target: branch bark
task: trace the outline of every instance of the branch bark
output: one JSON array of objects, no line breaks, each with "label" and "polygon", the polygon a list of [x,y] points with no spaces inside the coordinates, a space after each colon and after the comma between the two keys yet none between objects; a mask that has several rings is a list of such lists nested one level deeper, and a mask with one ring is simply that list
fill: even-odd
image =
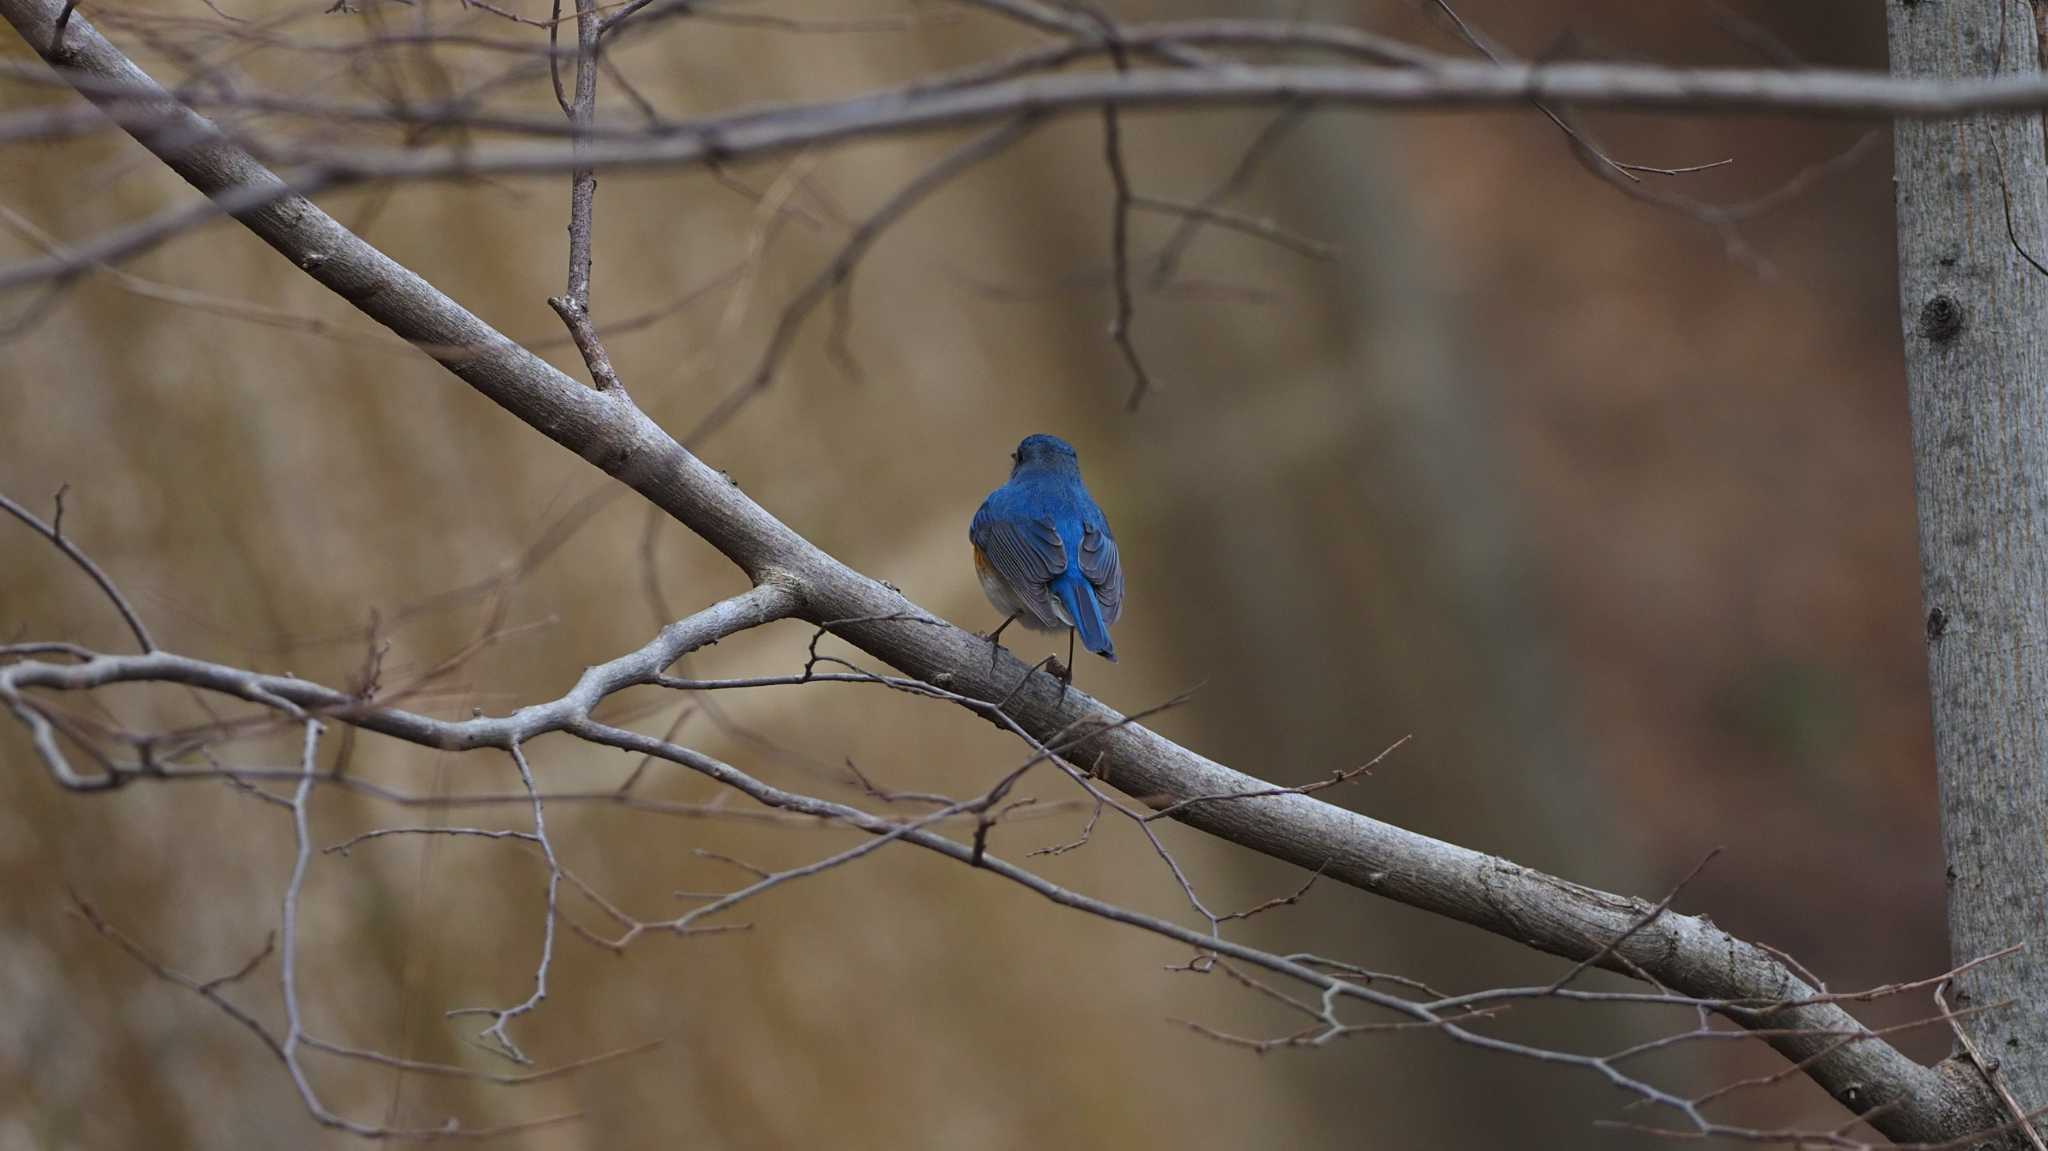
[{"label": "branch bark", "polygon": [[[1818,69],[1789,71],[1678,69],[1639,65],[1478,62],[1426,57],[1413,64],[1386,68],[1257,66],[1042,76],[985,83],[935,81],[814,103],[763,106],[628,131],[488,112],[466,105],[353,104],[195,90],[187,98],[248,111],[269,111],[344,122],[446,126],[572,138],[556,144],[404,149],[338,148],[266,140],[264,154],[296,166],[289,185],[270,175],[195,211],[172,213],[76,245],[69,253],[0,266],[0,290],[78,273],[93,262],[125,257],[224,211],[242,218],[288,194],[310,195],[368,181],[570,172],[587,174],[577,185],[588,188],[597,170],[696,166],[795,151],[806,147],[1091,110],[1267,106],[1427,109],[1535,105],[1556,119],[1565,106],[1721,114],[1791,112],[1859,117],[1945,117],[1973,111],[2023,112],[2048,108],[2048,77],[2019,75],[1940,80]],[[126,61],[103,69],[73,68],[64,77],[133,136],[176,149],[176,132],[190,123],[190,109],[163,103],[162,89]],[[1123,28],[1120,42],[1170,48],[1177,40],[1337,49],[1383,58],[1390,53],[1349,46],[1334,31],[1284,24],[1221,21]],[[70,45],[30,40],[48,61],[87,60]],[[1074,45],[1071,54],[1017,56],[1012,63],[1048,66],[1087,54],[1087,45]],[[974,74],[1008,76],[1008,70],[983,66]],[[1586,144],[1577,129],[1565,124],[1579,147]],[[0,63],[0,75],[24,76]],[[575,331],[575,307],[563,309]],[[1618,164],[1596,155],[1610,173]]]},{"label": "branch bark", "polygon": [[[2040,116],[1897,124],[1896,160],[1901,302],[1912,426],[1929,670],[1947,869],[1951,947],[1960,956],[2023,942],[2028,949],[2022,961],[1989,965],[1958,980],[1958,1005],[2013,1002],[1960,1023],[1993,1063],[1982,1074],[2003,1076],[2022,1109],[2048,1106],[2048,728],[2048,342],[2048,268],[2048,165]],[[2040,77],[2041,67],[2032,6],[1977,0],[1930,5],[1893,1],[1888,6],[1893,71],[1911,78]]]},{"label": "branch bark", "polygon": [[[1087,751],[1105,782],[1159,809],[1181,803],[1172,818],[1236,843],[1423,910],[1458,920],[1553,954],[1651,978],[1682,994],[1707,999],[1798,1000],[1816,993],[1774,957],[1697,917],[1653,913],[1651,903],[1598,891],[1292,793],[1224,803],[1185,800],[1269,789],[1271,785],[1189,751],[1003,653],[992,665],[987,641],[931,617],[894,590],[839,563],[742,494],[733,483],[688,452],[633,404],[623,389],[588,390],[504,336],[279,182],[279,178],[196,114],[180,106],[81,17],[71,14],[59,48],[54,34],[62,0],[0,0],[0,16],[89,96],[111,83],[148,90],[161,116],[129,130],[204,195],[234,205],[236,217],[271,246],[371,318],[407,339],[512,414],[638,492],[718,549],[755,581],[765,608],[815,622],[908,674],[982,701],[1009,699],[1006,711],[1036,738],[1049,741],[1087,721],[1105,726]],[[2003,1113],[1975,1075],[1921,1065],[1876,1037],[1841,1040],[1860,1025],[1832,1002],[1802,1005],[1747,1020],[1844,1106],[1896,1140],[1937,1141],[1999,1125]]]},{"label": "branch bark", "polygon": [[[913,87],[815,103],[764,106],[666,127],[651,139],[596,139],[581,151],[560,143],[481,149],[352,149],[279,147],[277,155],[315,166],[332,182],[377,178],[419,179],[464,174],[528,174],[566,171],[586,163],[597,168],[670,166],[792,150],[856,139],[970,126],[1022,115],[1047,115],[1105,108],[1168,109],[1319,104],[1365,108],[1446,109],[1543,105],[1596,107],[1647,112],[1786,113],[1848,117],[1942,118],[1970,112],[2026,112],[2048,107],[2048,81],[2037,75],[1931,81],[1836,70],[1688,70],[1636,65],[1447,62],[1423,68],[1241,66],[1223,70],[1153,70],[1030,77],[996,84],[930,90]],[[404,114],[388,106],[367,106],[354,115],[389,121]]]}]

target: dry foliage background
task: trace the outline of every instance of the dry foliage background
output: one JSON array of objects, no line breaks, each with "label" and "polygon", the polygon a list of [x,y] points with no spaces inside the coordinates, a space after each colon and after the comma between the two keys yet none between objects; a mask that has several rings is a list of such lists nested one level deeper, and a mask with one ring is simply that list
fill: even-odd
[{"label": "dry foliage background", "polygon": [[[836,555],[969,627],[994,624],[971,575],[964,525],[1021,434],[1053,430],[1073,440],[1122,541],[1130,589],[1117,666],[1083,661],[1081,684],[1127,711],[1203,686],[1156,727],[1180,742],[1283,783],[1308,782],[1414,735],[1373,777],[1325,798],[1601,887],[1658,895],[1715,843],[1729,847],[1681,905],[1797,955],[1838,988],[1934,974],[1946,958],[1893,268],[1888,139],[1741,233],[1764,268],[1689,215],[1632,201],[1590,175],[1535,114],[1391,117],[1321,112],[1285,140],[1236,203],[1341,249],[1322,263],[1217,230],[1202,235],[1173,287],[1141,296],[1135,336],[1164,391],[1126,415],[1127,375],[1106,339],[1108,190],[1094,119],[1060,121],[924,206],[865,260],[853,289],[852,370],[829,353],[821,313],[771,389],[699,449],[769,508]],[[504,1141],[522,1147],[1635,1146],[1642,1137],[1587,1129],[1615,1100],[1595,1083],[1405,1035],[1261,1058],[1196,1037],[1178,1019],[1255,1033],[1286,1025],[1237,987],[1164,969],[1184,952],[894,848],[746,907],[747,933],[641,943],[622,958],[564,939],[548,1004],[518,1032],[543,1064],[661,1038],[653,1052],[520,1091],[321,1064],[330,1103],[402,1125],[586,1111],[584,1121]],[[484,626],[485,599],[398,620],[398,608],[503,571],[602,478],[396,343],[232,226],[213,226],[85,283],[0,351],[0,490],[32,504],[68,482],[68,529],[123,583],[167,648],[341,684],[359,668],[373,611],[392,629],[391,673],[431,666]],[[182,970],[226,973],[271,930],[291,837],[278,812],[211,783],[62,795],[0,724],[0,1148],[310,1145],[322,1139],[269,1055],[204,1003],[151,977],[69,914],[68,885]],[[864,144],[736,171],[767,204],[700,173],[603,177],[593,298],[599,325],[661,313],[608,345],[637,401],[680,432],[750,372],[783,303],[871,207],[950,142]],[[402,839],[321,858],[307,893],[310,1022],[338,1039],[486,1067],[446,1008],[515,1001],[531,975],[543,868],[521,845]],[[616,60],[653,101],[675,111],[836,94],[983,57],[1023,39],[995,21],[938,4],[868,6],[904,26],[825,34],[692,20]],[[764,776],[847,793],[845,757],[886,786],[970,791],[1017,763],[1018,750],[972,717],[859,687],[746,693],[687,720],[689,741]],[[353,191],[323,201],[342,219],[495,324],[582,373],[544,299],[561,288],[567,179]],[[640,644],[658,622],[643,581],[644,506],[614,499],[507,593],[508,636],[443,685],[447,715],[555,694],[583,667]],[[626,904],[658,912],[673,889],[730,886],[736,873],[695,848],[786,866],[851,841],[852,833],[559,805],[549,820],[569,863]],[[1244,929],[1263,945],[1338,954],[1456,987],[1529,978],[1557,962],[1333,885]],[[1735,163],[1660,184],[1724,202],[1760,193],[1858,142],[1856,124],[1596,118],[1614,154],[1649,164]],[[62,237],[80,237],[192,196],[132,144],[114,136],[5,148],[0,204]],[[1558,46],[1678,62],[1756,62],[1715,6],[1467,2],[1462,15],[1528,54]],[[1270,113],[1129,116],[1130,165],[1141,190],[1193,200],[1219,181]],[[0,630],[122,644],[105,604],[45,545],[0,526]],[[462,52],[306,53],[270,47],[241,62],[254,75],[331,94],[429,96],[482,66]],[[1883,67],[1879,10],[1842,1],[1738,6],[1810,62]],[[1122,826],[1043,871],[1160,915],[1186,906],[1143,841]],[[443,757],[366,736],[355,761],[364,775],[443,795],[517,791],[503,757]],[[168,79],[176,45],[233,53],[202,6],[92,6],[100,27]],[[1239,907],[1294,889],[1299,873],[1164,827],[1206,895]],[[416,19],[412,9],[223,1],[228,11],[333,46]],[[742,588],[738,573],[671,523],[653,538],[660,592],[677,613]],[[809,630],[790,622],[718,647],[698,671],[794,671]],[[550,788],[614,786],[633,763],[566,740],[530,749]],[[1619,1014],[1532,1007],[1530,1026],[1599,1046],[1647,1031]],[[1310,15],[1429,37],[1436,25],[1408,3],[1312,4]],[[317,810],[322,843],[411,815],[336,793]],[[1757,1115],[1828,1127],[1831,1103],[1801,1080],[1756,1103]],[[1762,1048],[1721,1044],[1687,1053],[1703,1082],[1776,1067]],[[1006,853],[1072,837],[1081,812],[999,828]],[[675,775],[643,784],[647,797],[704,802],[711,785]],[[435,813],[451,822],[522,825],[517,805]],[[440,7],[443,28],[513,31],[486,13]],[[139,691],[110,700],[134,719],[181,701]],[[10,84],[0,112],[69,98]],[[1155,253],[1171,222],[1139,216],[1139,252]],[[1120,9],[1129,18],[1198,14],[1156,4]],[[1053,645],[1010,633],[1028,659]]]}]

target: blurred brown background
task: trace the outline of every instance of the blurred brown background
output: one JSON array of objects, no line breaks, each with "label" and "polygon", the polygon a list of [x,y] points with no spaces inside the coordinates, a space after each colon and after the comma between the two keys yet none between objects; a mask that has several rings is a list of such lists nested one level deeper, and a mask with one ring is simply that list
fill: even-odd
[{"label": "blurred brown background", "polygon": [[[1122,540],[1130,588],[1117,666],[1084,660],[1080,684],[1126,711],[1202,686],[1156,726],[1210,756],[1281,783],[1302,783],[1414,740],[1333,802],[1597,886],[1656,897],[1716,843],[1728,848],[1679,905],[1791,952],[1839,989],[1932,974],[1946,966],[1887,178],[1889,133],[1730,237],[1603,184],[1536,113],[1381,116],[1320,111],[1282,142],[1234,205],[1337,246],[1326,263],[1213,229],[1197,240],[1174,286],[1139,296],[1135,336],[1163,390],[1132,415],[1108,324],[1108,190],[1096,118],[1064,119],[925,205],[873,251],[855,280],[850,371],[829,354],[822,310],[774,386],[701,451],[822,547],[968,628],[994,623],[970,572],[964,525],[1023,433],[1071,438]],[[307,1058],[331,1104],[368,1123],[504,1122],[581,1109],[583,1122],[501,1141],[515,1147],[1640,1147],[1644,1137],[1591,1127],[1622,1101],[1587,1078],[1400,1034],[1260,1057],[1196,1037],[1179,1020],[1263,1036],[1295,1024],[1223,979],[1164,971],[1186,954],[903,847],[735,911],[749,933],[640,942],[623,958],[562,938],[547,1004],[513,1031],[544,1066],[658,1038],[655,1052],[516,1091]],[[172,650],[342,683],[361,665],[368,618],[502,572],[602,478],[371,326],[236,228],[215,225],[78,286],[0,352],[0,491],[38,505],[70,483],[68,530],[109,568]],[[291,839],[280,811],[207,782],[71,797],[51,785],[10,723],[0,746],[0,1148],[328,1146],[271,1056],[207,1003],[153,978],[68,912],[67,884],[174,966],[206,978],[235,968],[275,926]],[[704,173],[608,175],[599,186],[595,307],[600,324],[661,312],[609,346],[636,399],[679,434],[751,371],[780,308],[862,216],[952,141],[920,138],[747,165],[733,173],[789,209],[782,218]],[[530,988],[545,871],[520,845],[410,837],[319,858],[306,897],[307,1022],[334,1040],[500,1071],[445,1009],[516,1003]],[[970,10],[873,3],[832,15],[917,16],[901,28],[822,34],[688,19],[619,53],[618,65],[668,114],[850,92],[1025,46],[1034,38]],[[974,718],[858,687],[729,694],[679,738],[779,783],[848,799],[846,756],[886,786],[970,793],[1021,759]],[[348,192],[326,206],[489,320],[583,375],[544,299],[561,290],[567,178]],[[563,691],[582,667],[641,644],[658,622],[641,581],[642,506],[615,499],[508,594],[509,636],[441,687],[435,711],[499,710]],[[1814,64],[1883,67],[1882,13],[1871,4],[1464,3],[1460,13],[1517,51],[1752,65],[1785,48]],[[647,918],[673,914],[669,892],[745,881],[695,848],[787,867],[854,842],[843,833],[558,804],[549,818],[566,863]],[[428,98],[504,67],[479,53],[246,51],[197,3],[84,10],[167,81],[231,58],[252,86],[354,99]],[[1248,942],[1339,956],[1460,989],[1554,978],[1558,962],[1331,884],[1242,928]],[[1650,185],[1725,204],[1762,194],[1859,143],[1863,124],[1589,117],[1614,156],[1656,166],[1734,163]],[[192,197],[124,138],[7,147],[0,204],[70,239]],[[124,646],[117,620],[50,548],[0,523],[0,634]],[[1130,170],[1141,191],[1192,201],[1217,185],[1272,112],[1129,117]],[[1155,913],[1196,921],[1143,839],[1108,821],[1088,849],[1036,862],[1050,877]],[[363,776],[428,795],[516,790],[508,763],[363,740],[354,763]],[[1169,827],[1165,835],[1213,905],[1237,909],[1298,887],[1296,871]],[[1119,7],[1126,18],[1300,13],[1451,45],[1426,3]],[[315,810],[321,844],[390,823],[527,826],[519,806],[412,810],[333,792]],[[1685,1016],[1529,1009],[1508,1033],[1591,1051],[1690,1023]],[[742,587],[731,566],[671,523],[654,536],[661,594],[680,613]],[[397,6],[355,15],[221,0],[300,42],[341,45],[424,18]],[[475,597],[397,625],[388,678],[427,668],[474,637],[487,612]],[[809,631],[789,623],[718,646],[696,671],[792,672]],[[631,761],[554,739],[532,749],[551,790],[615,786]],[[1781,1065],[1747,1043],[1667,1059],[1672,1081],[1704,1087]],[[1834,1126],[1834,1107],[1800,1080],[1728,1112],[1755,1121]],[[182,694],[123,690],[101,701],[125,723],[191,721]],[[1075,811],[999,829],[993,847],[1014,858],[1079,830]],[[540,35],[435,1],[438,29]],[[706,781],[657,771],[644,795],[703,802]],[[235,994],[276,1022],[274,962]],[[0,110],[64,102],[47,89],[10,85]],[[544,78],[503,96],[505,107],[552,108]],[[680,705],[648,696],[637,727],[663,731]],[[1142,269],[1173,227],[1137,217]],[[289,759],[283,742],[243,748],[244,763]],[[1921,1014],[1919,1002],[1871,1008],[1872,1021]],[[1022,656],[1055,645],[1012,632]],[[632,115],[608,80],[605,113]]]}]

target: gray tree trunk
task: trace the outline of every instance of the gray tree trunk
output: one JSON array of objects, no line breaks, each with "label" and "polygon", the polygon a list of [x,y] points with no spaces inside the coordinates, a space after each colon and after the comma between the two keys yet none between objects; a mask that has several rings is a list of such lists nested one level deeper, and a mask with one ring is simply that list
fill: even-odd
[{"label": "gray tree trunk", "polygon": [[[2019,943],[2027,950],[1975,970],[1959,982],[1953,1007],[2013,1001],[1963,1022],[1976,1045],[2025,1109],[2048,1107],[2048,344],[2048,275],[2028,257],[2048,262],[2048,167],[2039,115],[1897,123],[1896,150],[1900,275],[1935,737],[1947,867],[1951,947],[1958,964]],[[1957,77],[2040,70],[2033,6],[1992,0],[1889,0],[1891,68],[1897,75]]]}]

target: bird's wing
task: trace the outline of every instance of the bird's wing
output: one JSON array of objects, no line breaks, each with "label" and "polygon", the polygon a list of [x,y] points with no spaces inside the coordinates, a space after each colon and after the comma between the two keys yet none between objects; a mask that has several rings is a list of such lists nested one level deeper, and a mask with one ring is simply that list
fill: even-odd
[{"label": "bird's wing", "polygon": [[1050,593],[1050,582],[1067,568],[1067,548],[1050,516],[1019,520],[1001,517],[984,504],[972,522],[969,536],[1024,605],[1034,613],[1042,626],[1053,627],[1061,622]]},{"label": "bird's wing", "polygon": [[1123,599],[1124,583],[1117,546],[1106,521],[1099,518],[1084,522],[1078,560],[1082,573],[1093,587],[1105,624],[1114,623],[1119,616]]}]

